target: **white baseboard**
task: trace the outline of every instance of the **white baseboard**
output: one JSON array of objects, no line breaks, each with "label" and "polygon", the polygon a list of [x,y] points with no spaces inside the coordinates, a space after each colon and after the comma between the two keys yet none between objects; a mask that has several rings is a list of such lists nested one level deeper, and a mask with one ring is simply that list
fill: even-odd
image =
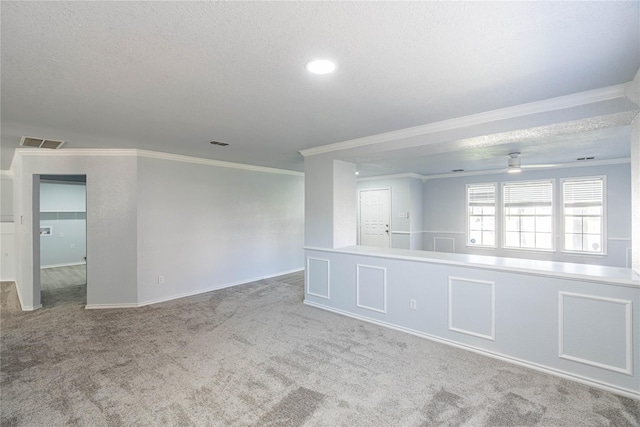
[{"label": "white baseboard", "polygon": [[135,303],[122,303],[118,304],[87,304],[85,305],[85,309],[110,309],[131,308],[136,308],[140,306],[139,304]]},{"label": "white baseboard", "polygon": [[20,289],[17,282],[15,280],[13,281],[16,287],[16,291],[21,308],[22,311],[33,311],[42,308],[42,304],[35,305],[35,306],[28,305],[24,305],[22,297],[20,293]]},{"label": "white baseboard", "polygon": [[83,262],[65,263],[61,264],[57,264],[41,266],[41,269],[45,269],[63,267],[73,266],[82,265],[86,265],[86,263],[84,260]]},{"label": "white baseboard", "polygon": [[303,267],[298,269],[290,270],[270,275],[253,278],[225,284],[214,285],[210,287],[164,297],[162,297],[138,303],[139,307],[168,301],[214,291],[257,281],[271,278],[302,271],[305,269]]},{"label": "white baseboard", "polygon": [[640,392],[616,386],[611,384],[590,379],[579,375],[538,364],[517,358],[449,340],[404,327],[366,317],[321,304],[306,299],[302,302],[307,305],[366,322],[389,328],[433,341],[473,352],[507,362],[566,379],[574,381],[590,386],[635,399],[640,399]]}]

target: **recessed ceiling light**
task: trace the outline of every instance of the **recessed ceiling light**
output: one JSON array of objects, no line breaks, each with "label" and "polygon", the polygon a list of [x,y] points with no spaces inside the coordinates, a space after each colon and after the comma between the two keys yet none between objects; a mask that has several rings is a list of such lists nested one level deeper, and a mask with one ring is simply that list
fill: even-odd
[{"label": "recessed ceiling light", "polygon": [[333,72],[337,66],[332,61],[319,59],[320,60],[314,60],[307,63],[304,67],[310,72],[316,74],[325,74]]}]

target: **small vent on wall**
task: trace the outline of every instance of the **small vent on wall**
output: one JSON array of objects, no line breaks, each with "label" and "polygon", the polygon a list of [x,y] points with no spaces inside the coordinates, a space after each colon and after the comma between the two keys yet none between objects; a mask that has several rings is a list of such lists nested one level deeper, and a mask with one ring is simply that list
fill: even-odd
[{"label": "small vent on wall", "polygon": [[37,138],[22,136],[19,146],[39,148],[54,149],[58,149],[66,142],[64,141],[53,140],[47,139]]}]

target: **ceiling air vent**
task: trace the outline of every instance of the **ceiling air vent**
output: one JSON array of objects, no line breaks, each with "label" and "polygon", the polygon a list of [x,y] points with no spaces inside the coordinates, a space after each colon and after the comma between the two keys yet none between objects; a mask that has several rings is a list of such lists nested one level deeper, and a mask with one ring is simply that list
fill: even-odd
[{"label": "ceiling air vent", "polygon": [[64,141],[53,140],[38,138],[28,137],[22,136],[19,146],[40,148],[53,149],[58,149],[66,142]]},{"label": "ceiling air vent", "polygon": [[217,141],[211,141],[210,144],[224,147],[229,146],[229,143]]}]

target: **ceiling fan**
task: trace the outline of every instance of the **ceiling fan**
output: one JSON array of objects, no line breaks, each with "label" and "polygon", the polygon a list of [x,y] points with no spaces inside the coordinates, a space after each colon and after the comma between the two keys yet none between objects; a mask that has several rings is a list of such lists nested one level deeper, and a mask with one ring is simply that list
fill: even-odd
[{"label": "ceiling fan", "polygon": [[519,173],[524,169],[547,168],[557,167],[555,166],[561,166],[558,164],[548,164],[522,165],[521,163],[520,152],[513,152],[509,154],[507,172],[512,173]]}]

